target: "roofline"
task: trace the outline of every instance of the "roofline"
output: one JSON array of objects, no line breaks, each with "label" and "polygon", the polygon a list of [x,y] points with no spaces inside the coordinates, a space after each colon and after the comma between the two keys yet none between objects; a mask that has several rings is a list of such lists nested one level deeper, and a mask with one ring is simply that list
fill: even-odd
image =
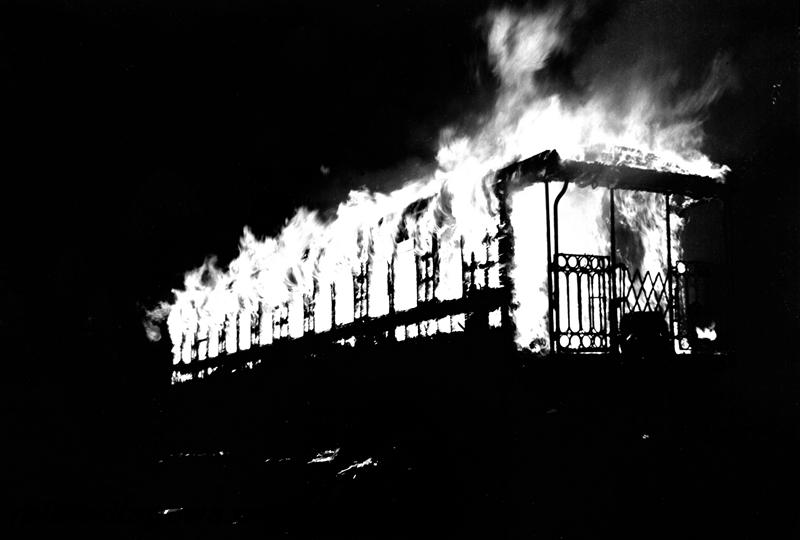
[{"label": "roofline", "polygon": [[633,190],[689,196],[693,198],[722,198],[725,192],[725,185],[710,177],[638,168],[619,165],[611,165],[595,162],[585,162],[561,159],[556,150],[549,150],[507,166],[495,173],[498,180],[507,180],[527,184],[540,182],[559,181],[573,182],[580,185],[602,186],[608,188]]}]

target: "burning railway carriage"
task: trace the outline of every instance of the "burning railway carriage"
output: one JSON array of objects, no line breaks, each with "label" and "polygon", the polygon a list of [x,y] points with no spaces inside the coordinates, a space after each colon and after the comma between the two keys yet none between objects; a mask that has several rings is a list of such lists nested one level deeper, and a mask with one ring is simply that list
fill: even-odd
[{"label": "burning railway carriage", "polygon": [[[684,260],[686,214],[705,217],[721,209],[723,185],[708,178],[630,166],[561,160],[556,151],[547,151],[503,168],[482,182],[488,218],[478,227],[443,227],[442,201],[428,194],[407,205],[397,220],[378,223],[392,228],[389,253],[375,248],[375,235],[359,231],[360,255],[338,266],[347,268],[334,279],[322,280],[315,274],[303,291],[280,303],[229,311],[216,327],[191,324],[182,330],[179,343],[173,343],[173,383],[251,368],[270,359],[270,353],[311,353],[330,347],[377,347],[401,341],[456,339],[461,334],[495,340],[498,348],[512,347],[538,355],[610,355],[649,352],[687,354],[714,350],[722,289],[713,278],[714,263],[724,262],[717,245],[723,241],[722,230],[701,226],[699,245],[715,245],[706,261]],[[722,226],[721,213],[715,223]]]}]

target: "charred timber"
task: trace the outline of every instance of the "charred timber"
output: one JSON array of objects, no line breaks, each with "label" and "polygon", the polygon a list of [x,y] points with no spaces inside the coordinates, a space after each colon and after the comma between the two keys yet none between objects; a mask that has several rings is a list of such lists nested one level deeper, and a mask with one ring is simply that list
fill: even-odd
[{"label": "charred timber", "polygon": [[[297,338],[285,337],[274,341],[268,348],[252,347],[247,350],[240,350],[233,354],[225,354],[186,364],[182,364],[173,367],[177,372],[194,374],[211,368],[228,370],[240,368],[249,361],[296,350],[301,346],[303,352],[311,354],[332,347],[345,347],[349,345],[340,345],[339,341],[354,338],[357,346],[394,341],[394,332],[396,328],[420,323],[429,320],[437,320],[450,316],[465,314],[470,333],[489,333],[498,331],[486,325],[470,323],[470,317],[484,314],[509,304],[511,300],[510,291],[500,288],[484,288],[472,291],[468,296],[451,300],[426,302],[406,311],[395,312],[376,318],[365,317],[346,324],[341,324],[323,333],[313,333]],[[436,333],[437,337],[448,334]]]},{"label": "charred timber", "polygon": [[[669,332],[682,343],[690,337],[692,329],[685,319],[691,304],[687,291],[699,289],[693,272],[683,274],[671,259],[670,238],[667,234],[668,256],[667,277],[662,280],[627,274],[616,262],[615,227],[610,228],[611,256],[584,254],[562,254],[559,249],[559,202],[570,184],[586,187],[604,187],[611,190],[610,204],[611,224],[615,223],[614,190],[645,191],[667,195],[666,225],[670,231],[670,200],[684,196],[697,200],[723,197],[724,186],[709,178],[623,166],[562,160],[554,149],[513,164],[496,172],[492,186],[498,205],[496,234],[487,233],[483,241],[486,252],[484,260],[477,260],[475,251],[467,254],[461,237],[461,298],[440,301],[436,296],[441,271],[438,236],[432,232],[429,247],[419,229],[406,230],[406,220],[400,220],[396,241],[414,239],[416,307],[400,311],[396,310],[396,251],[385,266],[389,313],[376,317],[370,315],[370,277],[373,272],[373,245],[366,247],[365,256],[352,271],[353,321],[347,323],[337,322],[337,283],[330,283],[330,329],[317,334],[316,311],[319,285],[315,280],[312,293],[303,295],[302,336],[292,337],[289,327],[289,306],[288,301],[265,313],[261,305],[247,318],[242,312],[226,317],[218,331],[217,340],[220,344],[227,342],[233,328],[236,339],[226,352],[209,358],[209,337],[198,335],[199,328],[194,328],[194,336],[184,335],[179,350],[186,344],[190,350],[190,363],[176,365],[173,372],[183,374],[209,374],[209,368],[229,373],[243,366],[283,352],[310,354],[336,347],[380,345],[406,339],[432,339],[450,332],[432,330],[429,326],[449,317],[451,326],[455,316],[462,317],[466,326],[455,331],[476,336],[492,334],[498,347],[514,347],[515,329],[513,314],[514,282],[511,276],[515,247],[508,197],[517,189],[538,182],[544,183],[547,229],[547,280],[549,351],[558,354],[574,352],[559,338],[589,340],[581,346],[584,352],[614,352],[618,350],[620,316],[625,314],[623,303],[630,300],[630,290],[634,290],[633,305],[627,311],[647,311],[652,303],[666,310]],[[559,320],[560,277],[580,273],[581,269],[555,261],[569,259],[598,261],[594,278],[604,291],[586,300],[601,303],[601,325],[590,321],[589,329],[564,329],[552,323]],[[414,201],[403,214],[415,217],[427,208],[432,198]],[[270,318],[271,343],[268,349],[261,348],[264,315]],[[243,325],[250,328],[250,349],[241,349],[238,329]],[[549,182],[562,182],[552,208],[551,224]],[[500,282],[490,287],[489,271],[496,271]],[[624,282],[625,277],[641,286],[632,288]],[[583,305],[579,302],[576,307],[581,321]],[[489,253],[492,245],[497,247],[496,259]],[[490,324],[490,312],[501,316]],[[643,301],[639,296],[639,289],[647,291]],[[202,358],[199,353],[201,343],[205,353]],[[551,247],[551,225],[554,233]]]},{"label": "charred timber", "polygon": [[497,172],[498,181],[505,180],[520,184],[555,181],[568,181],[579,185],[653,192],[665,194],[677,194],[699,199],[724,197],[726,186],[710,178],[687,174],[638,168],[622,165],[608,165],[603,163],[562,160],[555,150],[549,150],[506,167]]}]

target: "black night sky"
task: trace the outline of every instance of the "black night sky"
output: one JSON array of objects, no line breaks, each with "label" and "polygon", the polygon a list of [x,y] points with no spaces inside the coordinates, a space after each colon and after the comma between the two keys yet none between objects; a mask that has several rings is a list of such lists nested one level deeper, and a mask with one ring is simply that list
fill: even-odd
[{"label": "black night sky", "polygon": [[[0,263],[0,329],[5,367],[2,388],[13,422],[5,434],[20,463],[15,483],[18,500],[49,504],[69,496],[70,481],[107,486],[132,473],[102,457],[113,452],[122,463],[148,444],[143,438],[146,410],[167,371],[146,339],[141,322],[145,311],[182,284],[182,274],[215,253],[223,263],[235,256],[242,227],[249,224],[257,234],[274,234],[297,206],[331,207],[353,187],[388,188],[431,168],[442,127],[472,128],[492,101],[497,84],[486,59],[482,16],[493,3],[473,0],[424,2],[90,1],[39,2],[4,2],[0,11],[0,78],[4,253]],[[706,153],[731,167],[733,275],[743,308],[741,348],[754,351],[750,391],[755,411],[779,426],[797,419],[797,351],[783,348],[798,330],[798,181],[798,12],[796,2],[663,1],[586,3],[592,14],[579,29],[572,53],[552,60],[552,84],[580,93],[573,70],[589,61],[595,66],[633,63],[644,50],[667,50],[664,63],[679,66],[691,82],[717,53],[727,51],[737,82],[708,112]]]}]

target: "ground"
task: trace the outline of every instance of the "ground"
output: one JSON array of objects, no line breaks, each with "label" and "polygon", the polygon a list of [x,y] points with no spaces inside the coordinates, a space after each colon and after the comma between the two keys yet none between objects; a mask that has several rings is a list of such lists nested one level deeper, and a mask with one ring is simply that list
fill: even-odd
[{"label": "ground", "polygon": [[488,344],[471,341],[363,352],[350,350],[318,357],[273,359],[263,369],[241,377],[167,389],[154,399],[150,417],[137,428],[141,446],[128,454],[130,462],[108,469],[119,474],[104,484],[112,493],[97,493],[46,516],[51,524],[99,528],[116,537],[442,538],[789,538],[798,526],[791,459],[797,449],[796,431],[775,408],[763,409],[741,391],[757,382],[740,383],[741,360],[733,356],[654,359],[592,358],[552,360],[488,351]]}]

